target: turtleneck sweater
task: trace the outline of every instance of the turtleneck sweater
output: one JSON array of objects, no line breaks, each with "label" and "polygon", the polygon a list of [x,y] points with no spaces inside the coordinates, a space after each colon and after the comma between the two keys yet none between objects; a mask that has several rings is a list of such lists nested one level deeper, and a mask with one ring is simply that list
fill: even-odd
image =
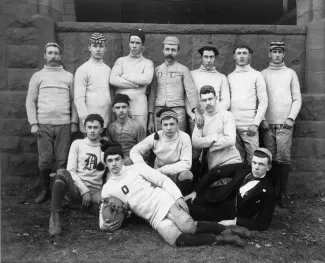
[{"label": "turtleneck sweater", "polygon": [[78,68],[75,74],[75,103],[78,113],[80,119],[84,118],[91,114],[99,114],[104,120],[104,127],[106,127],[111,117],[111,108],[112,110],[110,93],[109,84],[109,78],[111,70],[103,61],[97,61],[91,58]]},{"label": "turtleneck sweater", "polygon": [[73,102],[74,98],[73,93],[73,75],[69,72],[65,71],[62,66],[56,67],[51,67],[45,65],[43,69],[33,74],[29,84],[28,92],[26,100],[26,107],[28,119],[30,125],[37,124],[46,124],[59,125],[68,124],[72,122],[78,122],[76,109]]},{"label": "turtleneck sweater", "polygon": [[198,148],[209,148],[208,154],[207,156],[209,169],[219,166],[229,164],[237,163],[241,163],[242,161],[239,153],[235,146],[236,138],[236,128],[235,121],[231,112],[221,109],[216,109],[214,113],[210,114],[206,112],[204,114],[205,121],[204,125],[202,129],[198,129],[196,125],[195,126],[192,136],[193,147]]},{"label": "turtleneck sweater", "polygon": [[141,52],[137,55],[132,55],[131,53],[127,56],[118,58],[113,66],[110,78],[110,84],[116,87],[116,94],[119,93],[128,95],[130,99],[130,115],[148,115],[148,105],[146,93],[147,87],[151,82],[153,77],[154,71],[154,65],[152,61],[143,57]]},{"label": "turtleneck sweater", "polygon": [[253,69],[250,65],[240,66],[236,65],[236,69],[228,75],[228,80],[230,89],[231,99],[231,103],[230,110],[233,114],[236,122],[236,126],[249,126],[253,124],[259,126],[261,121],[264,117],[268,104],[268,100],[267,95],[266,86],[262,73]]},{"label": "turtleneck sweater", "polygon": [[300,110],[302,102],[301,97],[299,81],[297,75],[295,71],[291,69],[286,67],[284,63],[278,64],[270,63],[269,67],[262,71],[263,76],[265,78],[269,101],[268,106],[265,117],[269,124],[283,124],[288,117],[295,120]]},{"label": "turtleneck sweater", "polygon": [[104,161],[104,154],[100,148],[101,145],[99,141],[97,142],[93,142],[86,138],[73,141],[72,145],[71,145],[68,159],[67,168],[71,175],[76,186],[77,186],[80,193],[82,195],[89,191],[92,193],[100,191],[102,187],[102,178],[105,171],[99,171],[96,169],[98,164],[101,162],[105,165],[103,159]]},{"label": "turtleneck sweater", "polygon": [[178,130],[175,135],[171,138],[167,138],[164,134],[162,130],[158,131],[159,139],[157,140],[154,139],[155,134],[153,133],[133,147],[130,152],[130,157],[134,163],[143,163],[144,161],[142,156],[147,152],[152,149],[156,156],[155,163],[155,169],[160,168],[160,172],[164,174],[169,176],[178,174],[183,171],[190,170],[192,163],[192,149],[191,140],[188,134],[182,131]]}]

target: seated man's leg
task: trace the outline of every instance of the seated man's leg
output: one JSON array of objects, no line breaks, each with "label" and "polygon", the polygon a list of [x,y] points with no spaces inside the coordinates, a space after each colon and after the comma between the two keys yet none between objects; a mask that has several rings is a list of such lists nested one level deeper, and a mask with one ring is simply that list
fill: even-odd
[{"label": "seated man's leg", "polygon": [[191,184],[193,180],[193,175],[191,171],[184,171],[180,173],[177,176],[176,180],[176,184],[181,191],[183,195],[184,196],[188,194],[190,192]]}]

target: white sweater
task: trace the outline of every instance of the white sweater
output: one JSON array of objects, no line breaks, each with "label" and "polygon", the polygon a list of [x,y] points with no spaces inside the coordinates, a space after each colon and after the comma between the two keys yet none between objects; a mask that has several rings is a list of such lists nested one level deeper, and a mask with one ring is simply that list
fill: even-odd
[{"label": "white sweater", "polygon": [[268,106],[265,117],[269,124],[283,124],[288,117],[295,120],[300,110],[302,102],[301,97],[299,81],[297,75],[295,71],[291,69],[286,67],[283,62],[281,65],[276,65],[271,63],[269,67],[261,72],[265,78],[269,101]]},{"label": "white sweater", "polygon": [[[155,230],[158,224],[164,219],[171,207],[175,202],[175,201],[183,196],[177,186],[166,176],[155,170],[143,163],[140,164],[136,164],[129,166],[123,166],[119,175],[109,174],[108,179],[102,190],[102,198],[113,197],[120,199],[124,204],[128,204],[132,212],[142,218],[148,221]],[[104,222],[101,215],[100,216],[100,228]]]},{"label": "white sweater", "polygon": [[261,121],[264,117],[268,104],[268,100],[267,95],[266,86],[262,73],[250,67],[250,65],[242,66],[236,66],[236,68],[233,72],[228,75],[228,80],[230,89],[231,99],[231,103],[230,110],[234,117],[236,122],[236,126],[249,126],[253,124],[259,126]]}]

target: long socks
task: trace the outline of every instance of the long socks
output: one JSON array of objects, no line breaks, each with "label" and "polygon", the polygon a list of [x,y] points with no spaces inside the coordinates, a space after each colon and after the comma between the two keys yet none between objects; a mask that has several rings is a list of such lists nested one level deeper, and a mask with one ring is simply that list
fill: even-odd
[{"label": "long socks", "polygon": [[61,210],[62,204],[62,202],[68,190],[64,176],[58,175],[57,174],[55,182],[52,189],[51,208],[52,212],[53,211]]},{"label": "long socks", "polygon": [[218,223],[212,222],[202,221],[198,221],[198,222],[195,234],[196,233],[212,233],[216,235],[217,235],[221,234],[225,229],[226,231],[226,227]]}]

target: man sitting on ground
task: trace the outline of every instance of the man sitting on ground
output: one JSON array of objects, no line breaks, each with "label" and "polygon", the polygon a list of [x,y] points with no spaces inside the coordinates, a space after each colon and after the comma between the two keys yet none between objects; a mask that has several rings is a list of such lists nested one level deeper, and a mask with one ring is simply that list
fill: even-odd
[{"label": "man sitting on ground", "polygon": [[154,167],[160,172],[168,176],[179,188],[183,194],[187,194],[191,185],[193,179],[193,175],[190,171],[192,160],[192,149],[191,140],[188,134],[178,129],[178,115],[172,108],[165,107],[158,112],[157,116],[161,121],[162,130],[152,134],[132,148],[130,152],[130,157],[134,163],[139,163],[144,162],[143,155],[148,151],[152,150],[156,156]]}]

